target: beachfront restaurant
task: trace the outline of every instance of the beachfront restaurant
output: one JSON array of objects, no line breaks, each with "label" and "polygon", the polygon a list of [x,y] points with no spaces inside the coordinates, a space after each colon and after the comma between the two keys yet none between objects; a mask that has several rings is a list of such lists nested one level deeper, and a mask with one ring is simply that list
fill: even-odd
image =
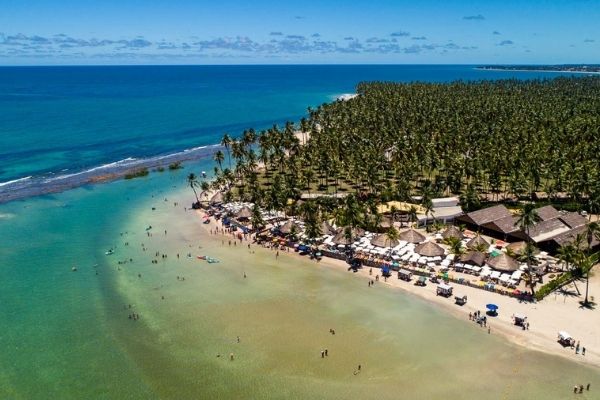
[{"label": "beachfront restaurant", "polygon": [[[503,204],[464,214],[456,218],[458,222],[465,224],[470,229],[507,242],[526,241],[531,240],[540,249],[550,253],[555,253],[562,244],[573,241],[577,233],[584,231],[587,223],[586,218],[575,212],[569,212],[559,211],[549,205],[535,209],[540,220],[529,229],[529,234],[519,227],[517,222],[519,217],[510,212]],[[600,242],[595,240],[592,246],[599,246]]]}]

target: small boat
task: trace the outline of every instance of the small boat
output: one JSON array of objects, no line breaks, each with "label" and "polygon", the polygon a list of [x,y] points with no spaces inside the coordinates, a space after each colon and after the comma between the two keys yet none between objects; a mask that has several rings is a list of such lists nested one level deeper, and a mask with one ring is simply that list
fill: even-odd
[{"label": "small boat", "polygon": [[204,260],[208,262],[209,263],[219,263],[219,260],[213,258],[208,256],[203,255],[201,256],[197,256],[197,259]]},{"label": "small boat", "polygon": [[110,255],[114,254],[114,250],[113,249],[109,249],[109,250],[105,252],[105,255]]},{"label": "small boat", "polygon": [[77,271],[77,267],[75,266],[73,266],[71,270],[73,271],[71,272],[76,272]]}]

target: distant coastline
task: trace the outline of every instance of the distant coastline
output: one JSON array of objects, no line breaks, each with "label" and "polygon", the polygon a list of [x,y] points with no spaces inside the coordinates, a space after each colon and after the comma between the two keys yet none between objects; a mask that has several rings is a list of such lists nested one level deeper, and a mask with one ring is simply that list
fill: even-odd
[{"label": "distant coastline", "polygon": [[478,70],[501,71],[528,72],[544,72],[567,73],[599,74],[600,74],[600,65],[485,65],[474,67]]}]

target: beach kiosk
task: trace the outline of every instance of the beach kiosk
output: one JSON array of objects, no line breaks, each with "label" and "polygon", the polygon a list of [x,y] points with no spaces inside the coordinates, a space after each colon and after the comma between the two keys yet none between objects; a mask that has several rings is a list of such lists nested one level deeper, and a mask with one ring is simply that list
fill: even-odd
[{"label": "beach kiosk", "polygon": [[571,336],[570,334],[565,331],[559,331],[558,334],[558,341],[561,345],[573,347],[575,343],[575,341]]},{"label": "beach kiosk", "polygon": [[449,297],[452,296],[453,291],[453,287],[452,287],[449,285],[442,283],[437,286],[436,294],[439,296],[440,295],[445,297]]},{"label": "beach kiosk", "polygon": [[467,296],[465,295],[461,296],[455,296],[455,303],[458,305],[462,306],[467,303]]},{"label": "beach kiosk", "polygon": [[400,279],[408,282],[411,281],[412,276],[412,272],[405,269],[400,269],[398,272],[398,279]]},{"label": "beach kiosk", "polygon": [[420,276],[415,284],[415,285],[420,286],[426,286],[427,278],[424,276]]}]

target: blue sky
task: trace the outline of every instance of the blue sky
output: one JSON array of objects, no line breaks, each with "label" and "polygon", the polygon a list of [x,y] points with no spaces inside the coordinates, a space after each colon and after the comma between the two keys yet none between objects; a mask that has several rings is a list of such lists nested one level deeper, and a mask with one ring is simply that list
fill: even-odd
[{"label": "blue sky", "polygon": [[196,0],[104,0],[100,1],[80,0],[0,0],[0,65],[101,64],[182,64],[349,63],[600,63],[600,0],[545,1],[539,0],[422,1],[382,0],[307,0],[292,3],[267,0]]}]

